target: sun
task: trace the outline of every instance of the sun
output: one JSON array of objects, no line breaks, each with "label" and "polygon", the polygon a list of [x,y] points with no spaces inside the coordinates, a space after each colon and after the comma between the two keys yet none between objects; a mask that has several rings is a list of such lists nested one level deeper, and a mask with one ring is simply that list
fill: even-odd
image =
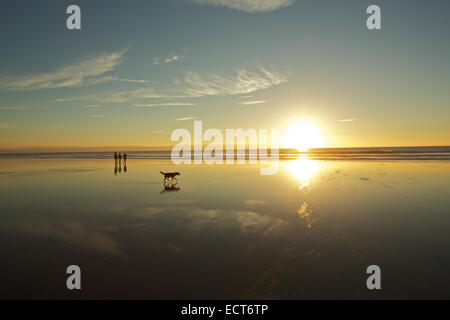
[{"label": "sun", "polygon": [[299,151],[304,152],[311,148],[318,148],[323,146],[323,139],[317,127],[313,123],[305,121],[301,121],[293,124],[287,129],[283,137],[283,143],[285,147],[290,148],[297,148]]}]

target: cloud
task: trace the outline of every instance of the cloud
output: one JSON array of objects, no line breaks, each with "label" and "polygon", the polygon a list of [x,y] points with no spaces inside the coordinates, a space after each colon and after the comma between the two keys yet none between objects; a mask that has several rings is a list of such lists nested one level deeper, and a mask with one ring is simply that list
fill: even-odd
[{"label": "cloud", "polygon": [[350,118],[351,119],[344,119],[338,120],[336,121],[343,122],[352,122],[357,120],[358,119],[354,119]]},{"label": "cloud", "polygon": [[157,93],[154,88],[150,87],[148,88],[143,88],[139,89],[129,92],[125,92],[122,94],[129,94],[130,97],[137,98],[164,98],[168,96],[160,93]]},{"label": "cloud", "polygon": [[91,105],[87,105],[84,107],[89,108],[99,108],[103,106],[100,104],[89,104]]},{"label": "cloud", "polygon": [[157,65],[161,63],[169,63],[179,61],[179,60],[184,57],[180,55],[176,55],[174,54],[167,58],[163,58],[159,57],[153,59],[153,64]]},{"label": "cloud", "polygon": [[134,104],[135,107],[152,107],[169,106],[192,106],[196,105],[192,103],[178,102],[173,102],[175,103],[171,103],[153,104]]},{"label": "cloud", "polygon": [[267,12],[292,5],[296,0],[192,0],[195,4],[226,7],[230,9],[240,10],[247,12]]},{"label": "cloud", "polygon": [[253,105],[257,104],[266,103],[266,101],[265,100],[262,100],[258,101],[248,101],[240,102],[237,104],[246,105]]},{"label": "cloud", "polygon": [[103,103],[108,102],[117,103],[129,101],[129,96],[128,98],[129,92],[117,92],[109,91],[99,94],[95,94],[80,96],[65,98],[56,99],[55,102],[65,102],[82,101],[101,102]]},{"label": "cloud", "polygon": [[125,82],[140,83],[150,83],[150,81],[148,80],[139,80],[135,79],[123,78],[125,79],[120,79],[120,81]]},{"label": "cloud", "polygon": [[76,87],[90,85],[115,80],[117,79],[112,76],[104,76],[104,74],[114,69],[117,65],[121,63],[124,54],[126,50],[110,53],[104,53],[77,63],[60,68],[52,72],[31,75],[15,76],[0,76],[0,90],[11,91],[30,90],[34,90],[51,88]]},{"label": "cloud", "polygon": [[16,106],[0,106],[0,110],[22,110],[31,109],[30,107]]},{"label": "cloud", "polygon": [[[116,103],[126,102],[135,99],[155,99],[159,98],[170,99],[179,99],[194,98],[208,96],[220,96],[246,94],[259,90],[264,90],[276,85],[278,85],[286,81],[286,76],[278,72],[270,71],[263,67],[261,67],[254,71],[243,69],[236,70],[234,74],[228,76],[213,74],[203,75],[193,72],[186,73],[183,78],[174,80],[174,84],[172,88],[158,91],[153,87],[149,87],[126,91],[110,91],[82,96],[57,99],[55,102],[87,101],[99,103],[111,102]],[[154,103],[150,104],[136,104],[133,106],[140,107],[173,106],[189,106],[195,104],[187,103]]]},{"label": "cloud", "polygon": [[243,69],[237,70],[235,74],[231,76],[212,75],[204,76],[198,74],[194,72],[188,72],[182,80],[177,80],[175,84],[178,84],[178,91],[188,97],[215,96],[246,94],[259,90],[263,90],[282,83],[286,81],[285,76],[278,73],[268,71],[267,69],[261,67],[256,71],[251,71]]},{"label": "cloud", "polygon": [[195,117],[184,117],[180,118],[177,118],[176,121],[183,121],[195,119]]},{"label": "cloud", "polygon": [[167,96],[155,92],[154,88],[148,87],[150,88],[144,88],[128,91],[107,91],[102,93],[96,94],[57,99],[55,102],[62,102],[85,101],[105,103],[108,102],[117,103],[126,102],[132,99],[137,98],[163,98]]},{"label": "cloud", "polygon": [[103,119],[106,118],[117,118],[117,116],[110,115],[98,114],[92,114],[88,116],[91,118]]},{"label": "cloud", "polygon": [[30,110],[41,110],[48,109],[48,107],[46,106],[36,106],[30,107],[32,106],[0,106],[0,111],[11,111]]},{"label": "cloud", "polygon": [[10,128],[15,127],[15,124],[4,122],[0,122],[0,129],[6,129]]}]

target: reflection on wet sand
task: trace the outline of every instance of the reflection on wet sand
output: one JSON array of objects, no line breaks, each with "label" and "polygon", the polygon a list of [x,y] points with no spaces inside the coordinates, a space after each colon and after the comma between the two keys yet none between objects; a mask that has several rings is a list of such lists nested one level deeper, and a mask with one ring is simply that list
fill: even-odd
[{"label": "reflection on wet sand", "polygon": [[[119,161],[115,160],[114,170],[114,174],[117,175],[117,173],[121,174],[122,172],[122,163]],[[123,170],[125,174],[127,171],[127,165],[125,161],[124,163]]]},{"label": "reflection on wet sand", "polygon": [[298,191],[300,194],[298,198],[299,204],[297,209],[297,213],[304,222],[307,228],[313,227],[312,226],[315,221],[313,214],[313,211],[309,202],[310,200],[308,196],[307,187],[309,187],[312,179],[316,173],[320,170],[321,166],[319,161],[307,159],[306,157],[302,157],[299,159],[288,162],[287,166],[292,175],[298,182]]},{"label": "reflection on wet sand", "polygon": [[179,191],[180,189],[180,187],[177,187],[177,183],[179,182],[175,182],[171,181],[171,182],[168,181],[163,183],[164,184],[164,188],[160,193],[175,191]]},{"label": "reflection on wet sand", "polygon": [[68,220],[58,220],[54,221],[46,219],[38,220],[26,220],[20,221],[16,224],[9,227],[16,228],[22,232],[50,238],[66,242],[67,244],[95,251],[99,253],[104,253],[114,255],[120,255],[121,252],[116,241],[105,230],[97,229],[91,230],[89,226],[80,221]]},{"label": "reflection on wet sand", "polygon": [[[194,166],[174,167],[170,162],[146,161],[133,161],[133,169],[119,177],[110,174],[111,160],[79,161],[2,161],[0,185],[0,250],[9,260],[0,266],[0,272],[3,276],[0,297],[30,298],[64,298],[67,293],[56,290],[62,286],[56,274],[75,261],[86,269],[90,288],[81,293],[88,298],[295,298],[368,298],[370,293],[361,290],[361,267],[380,260],[394,274],[391,288],[383,290],[384,298],[449,297],[450,289],[442,279],[450,280],[450,262],[448,233],[450,228],[448,193],[435,190],[449,191],[449,164],[393,163],[319,161],[303,158],[293,161],[284,161],[278,174],[270,177],[262,176],[251,166]],[[183,171],[183,192],[171,192],[180,190],[180,182],[161,185],[160,168]],[[413,287],[404,287],[416,273],[423,278]],[[48,288],[46,292],[32,291],[29,283]],[[418,264],[417,261],[439,261],[439,264]],[[380,183],[389,183],[393,188],[387,188]],[[29,272],[28,265],[33,265],[33,273]],[[437,257],[435,247],[442,253]]]},{"label": "reflection on wet sand", "polygon": [[317,172],[321,167],[319,161],[308,159],[306,157],[302,157],[297,160],[289,161],[287,165],[291,173],[299,182],[299,189],[302,189],[308,186],[310,182],[310,180]]}]

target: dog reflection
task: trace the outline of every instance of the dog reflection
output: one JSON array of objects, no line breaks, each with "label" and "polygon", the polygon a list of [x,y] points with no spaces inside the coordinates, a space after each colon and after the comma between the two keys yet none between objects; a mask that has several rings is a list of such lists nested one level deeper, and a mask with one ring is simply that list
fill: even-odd
[{"label": "dog reflection", "polygon": [[177,187],[177,182],[165,182],[164,184],[164,188],[160,193],[166,192],[179,191],[180,189],[180,187]]}]

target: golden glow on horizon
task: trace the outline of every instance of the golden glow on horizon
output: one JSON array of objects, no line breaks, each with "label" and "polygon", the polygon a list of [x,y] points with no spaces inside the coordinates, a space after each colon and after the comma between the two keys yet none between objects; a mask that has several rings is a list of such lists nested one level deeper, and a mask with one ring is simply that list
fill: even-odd
[{"label": "golden glow on horizon", "polygon": [[324,141],[317,127],[313,123],[305,121],[301,121],[293,124],[289,127],[283,137],[283,146],[290,148],[296,148],[302,152],[306,151],[310,148],[319,148],[323,146]]}]

